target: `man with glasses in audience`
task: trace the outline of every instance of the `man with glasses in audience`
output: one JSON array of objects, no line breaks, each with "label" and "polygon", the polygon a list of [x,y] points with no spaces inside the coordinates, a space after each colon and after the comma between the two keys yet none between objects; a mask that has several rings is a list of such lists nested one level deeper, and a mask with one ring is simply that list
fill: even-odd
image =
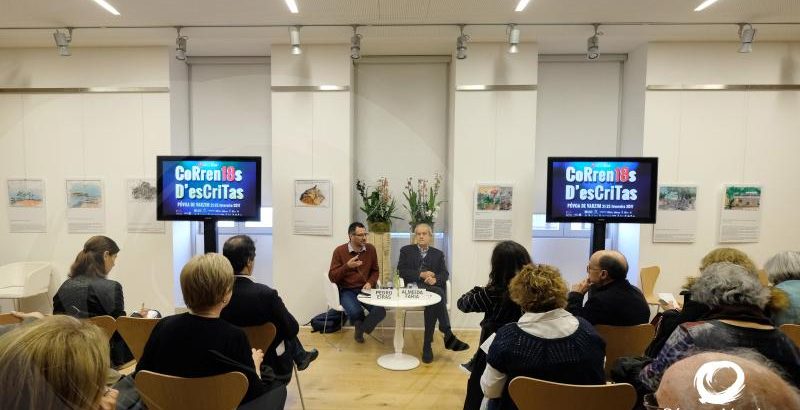
[{"label": "man with glasses in audience", "polygon": [[[574,315],[582,317],[594,325],[630,326],[648,323],[650,314],[649,307],[641,291],[628,282],[626,277],[628,270],[628,264],[624,255],[617,251],[611,250],[602,250],[596,252],[591,256],[586,268],[587,276],[584,280],[573,285],[569,294],[567,310]],[[588,291],[588,297],[584,305],[584,296]]]},{"label": "man with glasses in audience", "polygon": [[[340,302],[355,329],[354,338],[357,343],[364,343],[364,333],[370,334],[380,321],[386,316],[385,308],[360,303],[356,298],[361,291],[368,291],[376,286],[379,275],[379,271],[376,248],[367,242],[367,230],[361,222],[352,222],[348,228],[349,241],[334,250],[328,275],[331,282],[336,284],[339,290]],[[369,311],[369,315],[364,316],[364,307]]]},{"label": "man with glasses in audience", "polygon": [[470,346],[458,339],[451,331],[449,316],[446,306],[446,282],[449,278],[444,255],[442,251],[431,246],[433,240],[432,229],[428,224],[420,223],[414,229],[416,244],[412,245],[407,245],[401,248],[398,264],[398,270],[400,275],[406,283],[416,283],[418,287],[437,294],[442,297],[439,303],[424,307],[424,333],[422,357],[423,363],[432,363],[433,355],[431,346],[435,327],[438,320],[440,331],[444,334],[444,348],[455,351],[467,350]]}]

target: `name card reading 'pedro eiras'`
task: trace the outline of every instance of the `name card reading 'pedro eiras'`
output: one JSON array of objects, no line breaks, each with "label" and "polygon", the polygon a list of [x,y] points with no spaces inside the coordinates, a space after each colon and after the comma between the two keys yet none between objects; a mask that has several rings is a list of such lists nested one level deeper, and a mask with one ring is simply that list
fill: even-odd
[{"label": "name card reading 'pedro eiras'", "polygon": [[392,289],[373,289],[373,295],[372,295],[375,299],[382,300],[388,300],[393,298],[394,294],[394,290]]},{"label": "name card reading 'pedro eiras'", "polygon": [[425,292],[425,290],[423,289],[400,289],[400,295],[402,298],[411,299],[422,299]]}]

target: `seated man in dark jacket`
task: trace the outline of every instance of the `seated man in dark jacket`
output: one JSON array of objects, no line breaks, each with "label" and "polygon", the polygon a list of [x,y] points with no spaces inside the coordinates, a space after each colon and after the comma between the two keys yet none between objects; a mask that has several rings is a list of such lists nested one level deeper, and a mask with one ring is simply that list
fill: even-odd
[{"label": "seated man in dark jacket", "polygon": [[265,353],[264,363],[273,368],[278,376],[288,380],[291,376],[293,360],[299,370],[304,370],[318,355],[317,348],[306,352],[297,336],[299,329],[298,322],[287,309],[277,291],[266,285],[255,282],[251,279],[254,265],[255,245],[252,239],[246,235],[238,235],[228,239],[223,246],[223,255],[230,261],[235,273],[232,299],[222,311],[220,317],[230,323],[240,327],[255,326],[269,322],[275,324],[277,331],[275,340]]},{"label": "seated man in dark jacket", "polygon": [[[649,307],[641,291],[629,283],[626,277],[628,269],[628,264],[625,257],[620,252],[611,250],[602,250],[596,252],[592,255],[586,268],[588,274],[587,278],[573,286],[568,296],[568,305],[566,310],[576,316],[582,317],[594,325],[630,326],[648,323],[650,314]],[[587,301],[583,304],[584,294],[589,293]]]}]

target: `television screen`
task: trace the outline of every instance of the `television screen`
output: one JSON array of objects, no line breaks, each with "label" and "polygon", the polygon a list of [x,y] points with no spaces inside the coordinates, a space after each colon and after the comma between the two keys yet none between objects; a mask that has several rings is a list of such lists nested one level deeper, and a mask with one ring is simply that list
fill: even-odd
[{"label": "television screen", "polygon": [[547,210],[546,221],[551,222],[605,222],[628,223],[656,223],[656,199],[658,158],[610,157],[549,157],[548,162],[547,195]]},{"label": "television screen", "polygon": [[261,193],[261,157],[255,157],[157,156],[157,204],[157,220],[207,220],[211,219],[222,220],[251,221],[260,219]]}]

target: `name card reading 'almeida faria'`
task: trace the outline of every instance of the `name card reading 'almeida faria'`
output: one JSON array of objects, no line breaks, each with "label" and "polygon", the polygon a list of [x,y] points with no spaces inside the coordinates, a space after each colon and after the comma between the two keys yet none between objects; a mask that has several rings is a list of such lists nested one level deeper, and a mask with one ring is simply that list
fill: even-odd
[{"label": "name card reading 'almeida faria'", "polygon": [[423,289],[400,289],[400,294],[401,298],[412,299],[422,299],[425,292],[425,290]]}]

